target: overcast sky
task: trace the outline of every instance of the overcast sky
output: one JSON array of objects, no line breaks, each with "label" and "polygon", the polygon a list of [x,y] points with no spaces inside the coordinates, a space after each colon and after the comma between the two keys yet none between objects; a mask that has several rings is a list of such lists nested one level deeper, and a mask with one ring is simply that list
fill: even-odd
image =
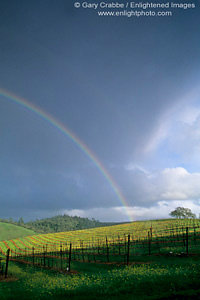
[{"label": "overcast sky", "polygon": [[96,155],[125,197],[127,205],[125,208],[110,184],[88,156],[65,135],[38,115],[1,95],[0,104],[0,218],[12,217],[16,219],[22,216],[26,220],[51,216],[64,213],[98,219],[102,221],[124,221],[160,218],[168,217],[171,210],[178,206],[190,207],[198,216],[200,212],[200,42],[200,11],[199,2],[195,1],[196,9],[181,9],[174,11],[173,17],[98,17],[96,11],[88,9],[74,8],[74,0],[0,0],[0,88],[25,99],[30,103],[36,105],[70,130]]}]

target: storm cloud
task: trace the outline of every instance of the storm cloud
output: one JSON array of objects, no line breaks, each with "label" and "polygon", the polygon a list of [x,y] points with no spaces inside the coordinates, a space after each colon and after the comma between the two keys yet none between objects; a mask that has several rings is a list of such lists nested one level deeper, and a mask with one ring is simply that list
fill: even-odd
[{"label": "storm cloud", "polygon": [[74,8],[73,1],[55,1],[37,0],[33,2],[9,0],[0,2],[0,87],[36,105],[51,115],[74,133],[93,152],[110,175],[125,197],[128,207],[124,210],[124,205],[114,191],[112,185],[90,158],[70,139],[43,118],[2,95],[0,97],[0,185],[1,217],[23,217],[30,219],[64,212],[75,213],[104,220],[128,220],[128,209],[133,218],[141,218],[148,214],[148,218],[163,216],[161,207],[166,206],[170,210],[176,201],[185,201],[195,206],[195,212],[198,213],[199,201],[199,190],[198,183],[200,171],[199,156],[199,120],[200,108],[199,77],[200,27],[198,6],[191,11],[176,10],[172,18],[99,18],[94,11]]}]

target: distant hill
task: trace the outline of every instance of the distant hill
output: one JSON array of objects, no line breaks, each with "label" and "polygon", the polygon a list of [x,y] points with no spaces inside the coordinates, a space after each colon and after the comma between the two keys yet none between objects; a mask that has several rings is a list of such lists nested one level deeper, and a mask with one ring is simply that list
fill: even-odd
[{"label": "distant hill", "polygon": [[12,224],[0,222],[0,241],[13,239],[23,237],[30,235],[33,235],[37,233],[35,231]]},{"label": "distant hill", "polygon": [[53,232],[51,233],[57,232],[70,231],[84,229],[99,227],[112,225],[115,223],[103,223],[94,219],[91,220],[87,218],[82,218],[77,216],[59,215],[53,217],[26,223],[27,226],[32,229],[37,231],[41,231],[46,233],[49,232],[47,233]]},{"label": "distant hill", "polygon": [[6,220],[0,220],[1,221],[5,223],[5,222],[11,224],[19,225],[20,227],[26,228],[38,233],[51,233],[67,231],[71,231],[85,229],[99,227],[108,226],[118,224],[116,223],[106,222],[106,223],[98,221],[99,220],[78,217],[78,216],[59,215],[53,217],[24,223],[23,218],[22,218],[17,222],[13,221],[12,219]]}]

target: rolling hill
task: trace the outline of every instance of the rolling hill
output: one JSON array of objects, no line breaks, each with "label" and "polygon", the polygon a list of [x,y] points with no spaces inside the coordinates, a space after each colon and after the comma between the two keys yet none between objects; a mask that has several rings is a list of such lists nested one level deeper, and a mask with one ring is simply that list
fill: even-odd
[{"label": "rolling hill", "polygon": [[36,232],[32,230],[15,225],[7,223],[1,222],[0,223],[0,241],[13,239],[18,238],[19,238],[36,234]]},{"label": "rolling hill", "polygon": [[[147,241],[147,244],[142,246],[148,247],[149,235],[155,239],[155,246],[159,239],[164,239],[167,237],[173,240],[176,239],[182,242],[182,237],[185,236],[185,232],[187,225],[190,229],[190,235],[192,235],[193,241],[195,238],[195,244],[199,237],[200,227],[200,219],[193,220],[189,219],[169,219],[167,220],[139,221],[125,224],[121,224],[110,226],[91,228],[86,229],[44,234],[37,234],[33,236],[30,231],[22,237],[22,236],[9,241],[10,237],[6,236],[7,242],[0,242],[0,249],[5,253],[9,247],[13,253],[17,250],[19,254],[24,252],[25,247],[28,249],[31,254],[33,246],[38,251],[48,246],[48,250],[58,251],[61,244],[68,245],[72,242],[74,247],[82,248],[83,244],[88,247],[95,246],[104,245],[107,243],[126,244],[128,235],[130,235],[132,242],[141,244],[143,241]],[[18,226],[14,226],[20,228]]]},{"label": "rolling hill", "polygon": [[11,219],[0,219],[0,222],[7,223],[14,225],[18,225],[19,226],[27,229],[32,230],[37,233],[52,233],[68,231],[80,230],[84,229],[100,227],[108,226],[117,224],[118,223],[106,222],[101,222],[93,218],[91,219],[75,216],[70,216],[65,214],[63,215],[59,215],[43,219],[38,220],[38,219],[34,221],[24,222],[22,217],[18,222],[17,222],[10,218]]}]

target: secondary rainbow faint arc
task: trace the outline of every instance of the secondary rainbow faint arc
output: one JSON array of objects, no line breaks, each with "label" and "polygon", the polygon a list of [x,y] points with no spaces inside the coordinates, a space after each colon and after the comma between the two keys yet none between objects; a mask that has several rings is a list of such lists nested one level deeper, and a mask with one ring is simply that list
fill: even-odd
[{"label": "secondary rainbow faint arc", "polygon": [[[44,111],[40,108],[21,97],[15,95],[10,92],[7,91],[0,88],[0,95],[11,101],[24,107],[30,111],[38,115],[38,116],[46,121],[52,125],[56,128],[66,136],[84,152],[86,156],[90,159],[99,170],[105,178],[110,185],[120,201],[125,208],[129,207],[124,196],[117,185],[114,180],[108,172],[101,162],[93,152],[89,149],[87,145],[82,142],[73,132],[52,116],[48,113]],[[130,220],[132,222],[132,218],[129,214],[128,209],[126,212]]]}]

